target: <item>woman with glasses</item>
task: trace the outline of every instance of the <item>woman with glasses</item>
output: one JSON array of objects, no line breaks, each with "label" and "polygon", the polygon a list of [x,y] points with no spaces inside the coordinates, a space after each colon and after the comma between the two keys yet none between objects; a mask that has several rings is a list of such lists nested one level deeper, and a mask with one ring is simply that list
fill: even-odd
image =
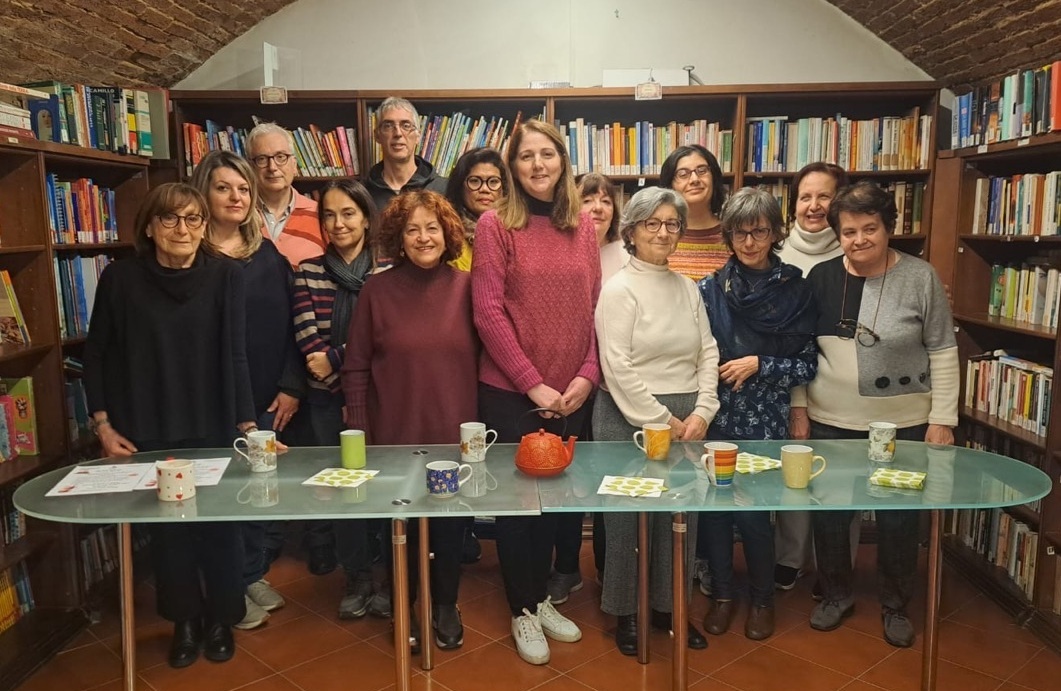
[{"label": "woman with glasses", "polygon": [[730,252],[723,239],[719,217],[725,197],[725,190],[721,169],[714,155],[700,145],[680,146],[665,159],[660,171],[660,187],[673,189],[681,194],[688,206],[688,221],[682,237],[669,261],[673,270],[696,281],[712,273],[726,263]]},{"label": "woman with glasses", "polygon": [[[956,425],[959,382],[958,355],[946,293],[932,266],[922,260],[890,249],[888,240],[895,227],[897,214],[893,195],[864,180],[841,190],[829,205],[828,220],[839,240],[844,255],[817,265],[807,276],[820,309],[816,332],[819,351],[818,375],[806,390],[811,439],[867,438],[869,422],[884,421],[898,425],[897,438],[946,445],[954,443],[952,428]],[[906,614],[917,570],[919,514],[913,511],[876,511],[878,538],[877,565],[884,639],[896,647],[908,647],[914,642],[914,629]],[[852,511],[813,512],[815,555],[824,598],[811,615],[811,628],[826,631],[834,629],[853,612],[852,569],[848,532]]]},{"label": "woman with glasses", "polygon": [[[670,268],[668,261],[680,240],[686,217],[686,202],[673,190],[651,187],[635,193],[627,205],[619,225],[622,241],[631,258],[602,289],[595,316],[604,380],[593,410],[593,435],[599,441],[627,440],[647,423],[669,424],[671,439],[683,441],[702,440],[717,411],[718,349],[696,285]],[[629,656],[637,653],[636,585],[637,581],[637,515],[610,511],[603,516],[606,529],[606,564],[601,601],[601,610],[618,617],[615,639],[620,652]],[[667,630],[683,622],[672,622],[671,522],[669,514],[655,513],[650,515],[650,592],[653,626]],[[707,647],[706,639],[689,623],[688,646],[697,650]],[[695,542],[695,522],[690,525],[690,542]]]},{"label": "woman with glasses", "polygon": [[[720,346],[719,396],[722,405],[707,435],[714,440],[764,440],[789,438],[790,389],[813,380],[817,367],[817,352],[814,337],[816,313],[810,288],[798,268],[781,262],[777,255],[785,239],[781,210],[776,198],[761,189],[743,188],[726,200],[722,215],[723,238],[734,253],[724,266],[698,284]],[[737,608],[733,569],[733,545],[734,525],[740,531],[750,587],[750,603],[744,629],[747,638],[761,641],[774,633],[773,579],[774,542],[769,513],[764,511],[700,512],[698,551],[708,557],[712,596],[704,625],[709,634],[720,635],[727,631]]]},{"label": "woman with glasses", "polygon": [[[246,350],[244,276],[237,265],[203,251],[202,241],[211,213],[200,191],[186,184],[170,183],[153,188],[143,201],[135,221],[137,256],[109,264],[100,278],[84,356],[84,380],[93,425],[106,457],[120,457],[143,451],[230,446],[236,436],[256,428]],[[193,664],[202,650],[208,659],[219,662],[231,659],[235,650],[231,627],[244,617],[243,544],[238,522],[173,522],[149,524],[158,613],[175,624],[167,662],[175,669]]]},{"label": "woman with glasses", "polygon": [[[344,427],[343,412],[344,403],[339,374],[345,356],[351,320],[363,286],[373,267],[372,254],[376,210],[368,192],[359,182],[349,179],[331,180],[322,187],[318,213],[321,233],[327,243],[324,255],[301,262],[295,274],[293,293],[293,310],[295,337],[309,376],[306,404],[314,445],[335,446]],[[374,592],[367,522],[359,520],[334,521],[337,558],[345,573],[345,586],[338,608],[339,619],[361,618],[368,610]]]},{"label": "woman with glasses", "polygon": [[458,159],[448,180],[445,196],[460,216],[464,229],[464,244],[460,255],[451,264],[462,271],[471,271],[476,222],[483,213],[492,208],[508,190],[508,171],[499,152],[490,148],[476,148],[466,152]]},{"label": "woman with glasses", "polygon": [[[298,410],[306,389],[305,370],[295,342],[291,313],[290,290],[293,278],[290,265],[273,243],[262,236],[263,224],[258,209],[257,179],[246,160],[230,151],[213,151],[205,156],[196,167],[190,181],[206,198],[210,214],[204,239],[207,248],[236,261],[244,275],[247,353],[256,422],[262,429],[274,429],[280,442]],[[245,522],[240,524],[243,528],[246,554],[244,581],[247,588],[246,615],[236,628],[251,629],[265,623],[270,612],[283,606],[284,598],[263,579],[269,566],[265,556],[266,522]]]}]

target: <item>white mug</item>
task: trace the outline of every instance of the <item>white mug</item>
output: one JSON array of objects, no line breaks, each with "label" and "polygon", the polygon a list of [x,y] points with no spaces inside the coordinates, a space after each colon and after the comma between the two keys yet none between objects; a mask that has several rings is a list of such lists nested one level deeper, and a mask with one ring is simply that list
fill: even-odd
[{"label": "white mug", "polygon": [[196,495],[194,465],[192,460],[163,460],[155,462],[157,482],[156,489],[157,495],[160,500],[169,502],[187,500]]},{"label": "white mug", "polygon": [[[272,430],[257,430],[248,433],[243,437],[237,438],[233,444],[234,450],[248,461],[252,472],[266,472],[276,470],[277,465],[276,442],[276,433]],[[241,443],[247,446],[247,452],[242,451],[239,447]]]},{"label": "white mug", "polygon": [[869,441],[868,457],[871,462],[891,462],[894,456],[897,428],[896,424],[888,422],[870,422],[868,435]]},{"label": "white mug", "polygon": [[[497,440],[497,430],[487,429],[485,424],[480,422],[467,422],[460,425],[460,435],[461,461],[467,463],[484,462],[488,450]],[[492,433],[493,438],[489,439]]]}]

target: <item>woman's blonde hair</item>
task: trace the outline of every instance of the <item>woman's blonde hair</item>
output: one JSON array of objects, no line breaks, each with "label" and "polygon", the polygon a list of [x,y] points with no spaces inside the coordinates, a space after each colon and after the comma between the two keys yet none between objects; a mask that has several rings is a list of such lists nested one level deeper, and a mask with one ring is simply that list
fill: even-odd
[{"label": "woman's blonde hair", "polygon": [[573,230],[578,227],[580,216],[580,201],[566,146],[558,130],[551,124],[538,120],[529,120],[520,125],[513,133],[508,144],[506,160],[511,174],[512,182],[511,192],[500,199],[496,207],[499,219],[505,228],[516,229],[524,229],[529,221],[528,193],[523,189],[516,172],[516,165],[522,140],[527,134],[536,133],[544,135],[553,143],[562,161],[561,174],[554,192],[554,206],[551,218],[553,225],[562,230]]},{"label": "woman's blonde hair", "polygon": [[[209,207],[209,192],[213,173],[220,168],[228,168],[233,170],[246,180],[250,191],[250,203],[247,217],[239,227],[239,232],[244,242],[244,248],[238,253],[232,256],[237,259],[245,259],[254,255],[260,247],[263,241],[262,227],[263,223],[259,210],[259,200],[257,178],[247,161],[233,152],[217,150],[206,155],[195,168],[189,182],[204,196]],[[204,246],[213,253],[222,254],[212,239],[212,222],[207,228],[203,242]]]}]

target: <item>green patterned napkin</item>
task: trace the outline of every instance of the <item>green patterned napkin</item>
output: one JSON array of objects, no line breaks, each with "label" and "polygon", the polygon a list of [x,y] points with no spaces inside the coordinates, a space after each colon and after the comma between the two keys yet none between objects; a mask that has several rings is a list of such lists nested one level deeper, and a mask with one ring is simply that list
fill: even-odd
[{"label": "green patterned napkin", "polygon": [[662,479],[654,478],[615,476],[606,475],[597,491],[598,495],[608,495],[657,498],[661,496],[662,492],[667,490]]},{"label": "green patterned napkin", "polygon": [[924,488],[924,482],[926,477],[926,473],[914,471],[901,470],[890,468],[879,468],[873,472],[869,479],[871,484],[880,486],[920,490]]},{"label": "green patterned napkin", "polygon": [[303,482],[302,485],[350,488],[357,487],[375,476],[379,471],[375,470],[333,468],[326,468]]},{"label": "green patterned napkin", "polygon": [[753,474],[768,470],[777,469],[781,468],[781,461],[764,456],[757,455],[745,452],[740,452],[737,456],[736,470],[738,473]]}]

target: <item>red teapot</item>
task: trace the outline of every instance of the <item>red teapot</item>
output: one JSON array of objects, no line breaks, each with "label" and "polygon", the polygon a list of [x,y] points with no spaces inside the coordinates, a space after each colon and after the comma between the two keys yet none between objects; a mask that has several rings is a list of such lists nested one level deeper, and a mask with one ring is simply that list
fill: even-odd
[{"label": "red teapot", "polygon": [[[560,437],[541,428],[534,432],[523,435],[515,454],[515,463],[518,469],[529,475],[540,477],[554,476],[564,471],[572,463],[577,436],[570,436],[565,444],[561,436],[566,434],[566,418],[552,410],[556,416],[562,417],[564,426]],[[530,413],[551,412],[544,408],[536,408],[526,412],[524,417]]]}]

